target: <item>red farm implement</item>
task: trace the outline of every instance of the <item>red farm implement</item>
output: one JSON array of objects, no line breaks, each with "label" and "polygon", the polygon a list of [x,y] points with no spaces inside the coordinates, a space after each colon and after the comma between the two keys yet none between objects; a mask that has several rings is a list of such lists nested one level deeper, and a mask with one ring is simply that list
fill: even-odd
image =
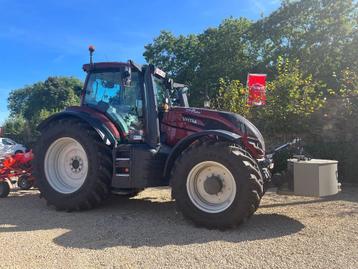
[{"label": "red farm implement", "polygon": [[0,198],[3,198],[7,197],[14,182],[16,181],[19,188],[25,190],[30,189],[33,185],[34,181],[34,177],[32,175],[32,169],[31,162],[33,159],[33,155],[32,151],[25,153],[19,153],[14,155],[8,156],[4,159],[0,161]]}]

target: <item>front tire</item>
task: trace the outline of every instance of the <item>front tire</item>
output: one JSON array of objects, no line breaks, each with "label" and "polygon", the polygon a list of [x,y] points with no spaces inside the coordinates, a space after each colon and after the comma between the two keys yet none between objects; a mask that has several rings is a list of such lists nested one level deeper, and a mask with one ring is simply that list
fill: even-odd
[{"label": "front tire", "polygon": [[10,187],[8,183],[4,181],[2,182],[0,182],[0,198],[5,198],[9,195],[10,191]]},{"label": "front tire", "polygon": [[59,210],[65,210],[69,211],[90,209],[98,205],[109,196],[109,189],[112,172],[112,166],[111,149],[105,145],[96,132],[86,123],[76,120],[65,119],[54,122],[47,128],[43,131],[35,149],[35,154],[34,169],[38,187],[42,196],[46,199],[49,205],[53,205]]},{"label": "front tire", "polygon": [[195,224],[209,228],[218,228],[223,229],[233,227],[243,222],[257,210],[263,193],[263,184],[260,172],[257,171],[252,164],[256,162],[250,157],[248,153],[239,147],[226,142],[212,141],[201,142],[197,141],[184,151],[178,158],[172,172],[172,181],[173,194],[178,208],[186,218],[192,220]]}]

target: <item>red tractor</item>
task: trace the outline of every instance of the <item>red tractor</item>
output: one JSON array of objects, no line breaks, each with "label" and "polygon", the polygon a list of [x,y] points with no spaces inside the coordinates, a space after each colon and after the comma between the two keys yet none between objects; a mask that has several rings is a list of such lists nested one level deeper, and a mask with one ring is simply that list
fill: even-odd
[{"label": "red tractor", "polygon": [[271,161],[265,157],[265,144],[262,135],[254,125],[242,116],[233,113],[189,107],[185,85],[175,83],[162,71],[152,65],[139,65],[131,61],[125,62],[110,62],[92,63],[92,54],[94,49],[90,47],[91,61],[82,67],[87,73],[80,106],[72,107],[50,117],[40,124],[38,128],[41,133],[35,152],[35,169],[37,184],[42,196],[57,209],[69,211],[90,209],[98,205],[112,193],[134,196],[146,187],[170,186],[178,208],[184,216],[199,225],[211,228],[225,228],[237,225],[252,215],[258,208],[266,186],[269,182]]}]

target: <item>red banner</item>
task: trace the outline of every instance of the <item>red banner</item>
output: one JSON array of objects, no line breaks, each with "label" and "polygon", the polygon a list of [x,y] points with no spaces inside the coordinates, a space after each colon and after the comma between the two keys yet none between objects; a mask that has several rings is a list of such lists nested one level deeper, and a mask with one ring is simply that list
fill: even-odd
[{"label": "red banner", "polygon": [[249,88],[249,93],[247,101],[247,104],[251,106],[258,106],[265,105],[266,103],[266,79],[267,75],[265,74],[248,74],[247,82],[248,90]]}]

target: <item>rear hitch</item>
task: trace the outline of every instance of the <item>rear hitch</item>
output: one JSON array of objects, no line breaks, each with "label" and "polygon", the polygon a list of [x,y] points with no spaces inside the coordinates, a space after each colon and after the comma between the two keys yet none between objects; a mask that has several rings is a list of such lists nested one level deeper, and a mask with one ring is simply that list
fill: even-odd
[{"label": "rear hitch", "polygon": [[288,181],[290,177],[289,173],[287,169],[287,159],[292,158],[302,160],[306,160],[310,159],[304,154],[304,150],[302,145],[302,141],[300,138],[296,138],[291,141],[277,147],[272,151],[265,156],[265,160],[263,160],[262,165],[262,172],[266,168],[270,174],[270,178],[268,178],[267,182],[270,182],[270,185],[279,186]]}]

